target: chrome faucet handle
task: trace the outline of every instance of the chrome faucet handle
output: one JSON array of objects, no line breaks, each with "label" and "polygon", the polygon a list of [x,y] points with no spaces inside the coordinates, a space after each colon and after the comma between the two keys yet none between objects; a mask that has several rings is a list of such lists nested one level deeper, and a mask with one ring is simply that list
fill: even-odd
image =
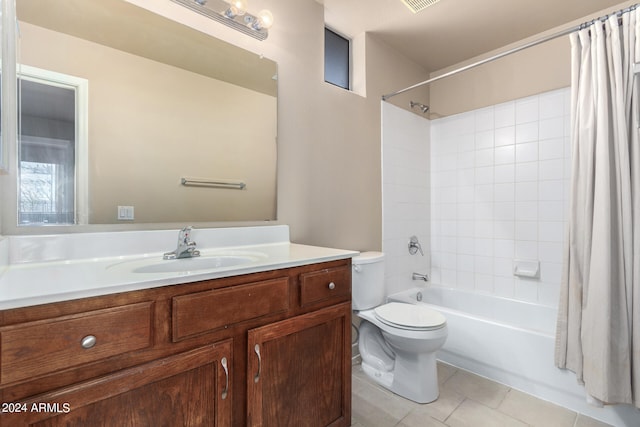
[{"label": "chrome faucet handle", "polygon": [[408,244],[408,248],[409,252],[411,255],[415,255],[419,250],[421,254],[424,257],[424,253],[416,235],[410,237],[410,240]]},{"label": "chrome faucet handle", "polygon": [[188,226],[183,228],[179,231],[178,241],[185,244],[189,243],[190,234],[193,228],[192,226]]},{"label": "chrome faucet handle", "polygon": [[177,247],[175,251],[165,253],[163,257],[165,259],[176,259],[183,258],[196,257],[200,255],[200,251],[196,249],[196,242],[190,240],[190,235],[193,228],[192,226],[183,227],[179,232]]}]

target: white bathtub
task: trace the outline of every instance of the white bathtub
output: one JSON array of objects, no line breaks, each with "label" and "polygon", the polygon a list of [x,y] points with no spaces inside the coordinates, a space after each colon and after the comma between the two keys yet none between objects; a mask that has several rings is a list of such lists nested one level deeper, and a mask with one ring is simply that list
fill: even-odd
[{"label": "white bathtub", "polygon": [[[389,296],[390,301],[425,304],[446,315],[449,332],[447,340],[438,357],[441,361],[488,378],[616,426],[640,426],[640,412],[629,405],[599,408],[586,404],[584,388],[577,384],[575,375],[571,372],[558,369],[554,365],[555,327],[557,312],[555,308],[516,300],[439,287],[413,289]],[[422,302],[417,301],[417,292],[422,293]]]}]

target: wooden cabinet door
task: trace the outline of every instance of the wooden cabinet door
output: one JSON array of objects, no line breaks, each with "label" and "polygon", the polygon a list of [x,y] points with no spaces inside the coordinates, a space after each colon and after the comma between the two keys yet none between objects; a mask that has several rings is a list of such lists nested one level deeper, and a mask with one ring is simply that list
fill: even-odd
[{"label": "wooden cabinet door", "polygon": [[20,408],[13,406],[11,414],[3,413],[0,417],[0,425],[9,427],[26,426],[50,427],[57,426],[171,427],[180,426],[204,426],[227,427],[232,425],[231,410],[230,374],[232,341],[227,340],[114,373],[31,398],[27,401],[19,402]]},{"label": "wooden cabinet door", "polygon": [[350,326],[351,308],[350,303],[343,303],[251,330],[248,334],[247,422],[249,426],[299,427],[310,426],[349,426],[351,422],[351,331]]}]

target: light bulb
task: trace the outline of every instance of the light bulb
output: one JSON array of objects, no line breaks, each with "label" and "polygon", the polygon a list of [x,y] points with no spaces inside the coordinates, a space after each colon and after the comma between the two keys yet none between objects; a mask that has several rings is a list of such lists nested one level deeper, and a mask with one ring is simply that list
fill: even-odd
[{"label": "light bulb", "polygon": [[228,15],[237,16],[235,15],[241,16],[245,14],[247,10],[248,6],[248,1],[246,0],[231,0],[229,9],[227,11],[227,15]]},{"label": "light bulb", "polygon": [[257,21],[256,23],[257,29],[270,29],[273,24],[273,17],[272,13],[268,10],[264,10],[260,11],[257,16]]}]

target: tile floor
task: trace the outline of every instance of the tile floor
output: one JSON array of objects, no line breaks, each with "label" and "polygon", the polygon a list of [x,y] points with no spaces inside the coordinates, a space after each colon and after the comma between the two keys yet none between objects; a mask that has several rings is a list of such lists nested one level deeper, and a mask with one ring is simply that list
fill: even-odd
[{"label": "tile floor", "polygon": [[501,426],[510,427],[538,426],[543,427],[603,427],[609,425],[510,388],[506,386],[444,364],[438,364],[438,376],[440,387],[440,398],[431,404],[418,404],[398,396],[377,385],[374,381],[366,376],[359,365],[353,365],[352,427],[497,427]]}]

